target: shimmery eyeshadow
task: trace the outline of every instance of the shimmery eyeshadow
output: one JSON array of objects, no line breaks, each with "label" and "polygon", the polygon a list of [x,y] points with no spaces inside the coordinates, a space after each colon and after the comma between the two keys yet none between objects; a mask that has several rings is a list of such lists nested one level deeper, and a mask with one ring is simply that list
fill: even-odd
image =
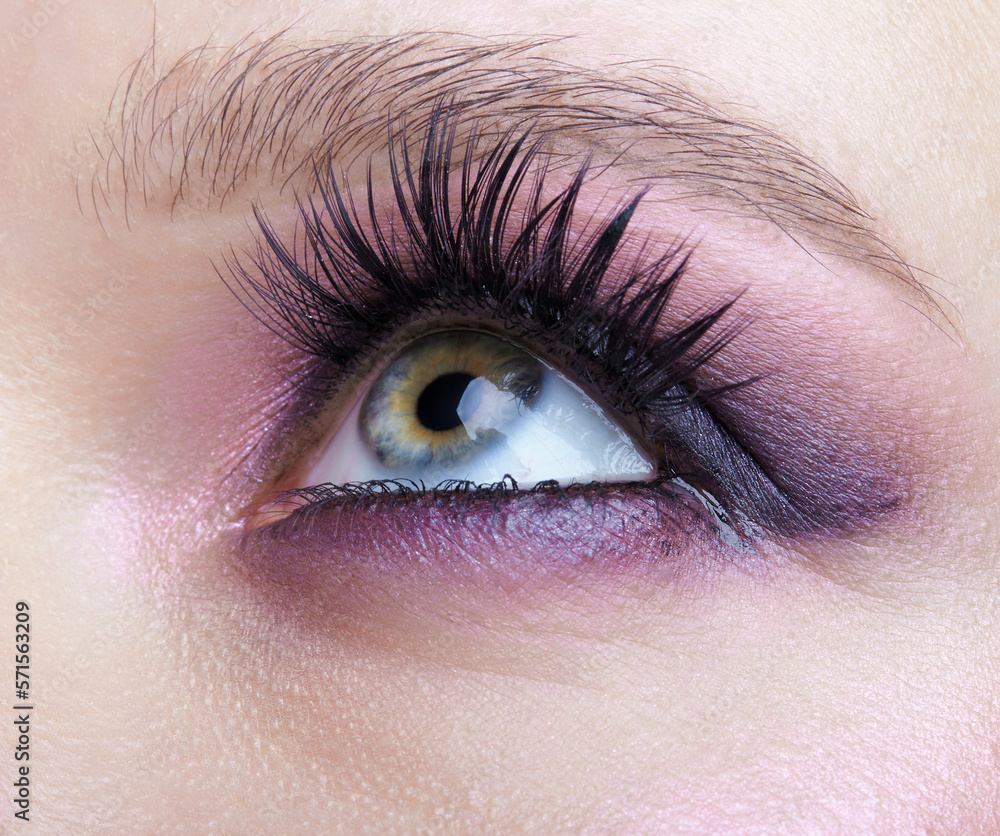
[{"label": "shimmery eyeshadow", "polygon": [[527,595],[554,582],[570,583],[587,576],[614,583],[625,577],[694,586],[733,566],[752,567],[763,561],[750,528],[720,518],[695,490],[679,481],[612,486],[597,484],[565,488],[545,487],[525,492],[501,485],[469,491],[373,493],[360,488],[355,496],[344,494],[306,507],[275,524],[244,532],[232,545],[233,562],[279,598],[290,596],[295,605],[345,613],[371,605],[375,598],[438,588],[460,596],[463,587]]}]

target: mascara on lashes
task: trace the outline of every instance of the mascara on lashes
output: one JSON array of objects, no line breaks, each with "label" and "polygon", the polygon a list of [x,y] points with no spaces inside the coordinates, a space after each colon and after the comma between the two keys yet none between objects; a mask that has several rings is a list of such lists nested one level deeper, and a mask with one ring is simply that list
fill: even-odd
[{"label": "mascara on lashes", "polygon": [[[309,383],[317,387],[334,380],[334,387],[398,329],[446,315],[499,323],[505,334],[541,345],[584,383],[602,392],[613,409],[634,416],[647,439],[655,445],[674,444],[716,429],[715,448],[736,444],[705,408],[734,386],[705,390],[692,383],[698,368],[736,335],[736,328],[718,328],[733,302],[726,303],[680,327],[663,328],[671,297],[689,262],[692,253],[675,248],[654,259],[625,262],[620,249],[643,193],[623,205],[594,233],[574,222],[577,203],[591,172],[585,161],[567,186],[548,199],[545,195],[549,173],[541,142],[529,142],[530,134],[503,137],[485,154],[479,153],[482,140],[473,133],[463,150],[457,211],[453,211],[455,129],[443,108],[430,120],[415,171],[405,128],[393,134],[388,158],[397,216],[391,225],[380,219],[370,172],[366,212],[360,211],[333,175],[319,179],[318,197],[299,204],[300,233],[288,247],[260,211],[255,212],[261,230],[258,246],[247,269],[236,259],[229,265],[253,312],[292,345],[319,360],[325,371]],[[667,451],[672,464],[665,476],[681,476],[704,490],[719,491],[734,510],[768,527],[795,510],[782,496],[779,510],[752,506],[758,490],[741,490],[741,480],[769,482],[760,470],[728,469],[722,459],[705,463],[703,451]],[[699,470],[688,472],[677,465],[695,461]]]}]

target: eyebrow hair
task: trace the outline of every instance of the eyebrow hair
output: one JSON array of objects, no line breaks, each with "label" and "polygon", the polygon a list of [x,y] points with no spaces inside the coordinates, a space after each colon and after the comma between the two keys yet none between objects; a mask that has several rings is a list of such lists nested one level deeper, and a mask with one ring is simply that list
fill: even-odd
[{"label": "eyebrow hair", "polygon": [[794,239],[803,234],[825,246],[828,253],[864,263],[903,281],[936,309],[937,305],[906,263],[873,229],[873,222],[846,186],[775,132],[727,114],[686,90],[677,71],[635,62],[591,70],[544,55],[555,40],[495,41],[430,32],[381,39],[359,38],[340,43],[296,44],[283,33],[254,44],[246,41],[229,48],[205,46],[187,53],[161,73],[152,47],[128,71],[109,108],[107,124],[95,141],[102,161],[91,174],[91,200],[97,212],[122,210],[127,218],[140,197],[142,205],[220,207],[250,180],[260,179],[282,188],[337,166],[344,168],[388,148],[391,120],[404,117],[407,130],[418,134],[444,100],[454,121],[484,131],[508,132],[527,123],[547,140],[552,154],[578,155],[581,146],[631,165],[636,185],[669,184],[671,197],[700,209],[724,207],[769,220]]}]

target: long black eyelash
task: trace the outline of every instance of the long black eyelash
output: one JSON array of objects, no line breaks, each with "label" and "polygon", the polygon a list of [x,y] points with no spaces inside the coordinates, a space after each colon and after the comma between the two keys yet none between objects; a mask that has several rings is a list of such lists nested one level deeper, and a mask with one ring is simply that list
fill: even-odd
[{"label": "long black eyelash", "polygon": [[500,137],[486,155],[476,153],[484,140],[473,128],[467,136],[460,171],[460,205],[453,207],[457,126],[442,103],[429,119],[417,166],[411,158],[407,130],[389,123],[389,166],[398,222],[385,222],[379,214],[369,166],[366,208],[361,212],[331,172],[317,172],[319,196],[298,204],[302,226],[291,246],[286,246],[261,212],[255,211],[262,238],[248,270],[235,257],[229,266],[255,315],[293,345],[341,370],[417,315],[440,312],[486,315],[512,332],[542,338],[561,349],[573,372],[602,390],[617,410],[635,413],[655,444],[659,419],[699,401],[706,402],[732,387],[700,391],[689,383],[695,371],[737,332],[732,327],[713,337],[708,335],[733,304],[729,301],[664,335],[663,316],[692,256],[678,247],[654,259],[644,260],[645,248],[609,282],[609,273],[644,191],[619,207],[594,233],[573,229],[577,203],[592,168],[584,161],[568,186],[546,201],[545,184],[550,171],[541,140],[532,140],[532,131]]}]

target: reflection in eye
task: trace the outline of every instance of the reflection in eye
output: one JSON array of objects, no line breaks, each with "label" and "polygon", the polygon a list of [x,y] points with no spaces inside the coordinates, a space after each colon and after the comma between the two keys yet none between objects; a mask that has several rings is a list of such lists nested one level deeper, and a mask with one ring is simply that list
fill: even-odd
[{"label": "reflection in eye", "polygon": [[430,485],[452,480],[482,484],[499,482],[510,475],[522,488],[553,480],[565,484],[599,481],[636,481],[653,479],[658,467],[591,397],[561,374],[508,341],[483,333],[455,331],[436,334],[416,341],[394,358],[375,380],[364,399],[356,402],[307,480],[310,484],[365,482],[405,479]]}]

